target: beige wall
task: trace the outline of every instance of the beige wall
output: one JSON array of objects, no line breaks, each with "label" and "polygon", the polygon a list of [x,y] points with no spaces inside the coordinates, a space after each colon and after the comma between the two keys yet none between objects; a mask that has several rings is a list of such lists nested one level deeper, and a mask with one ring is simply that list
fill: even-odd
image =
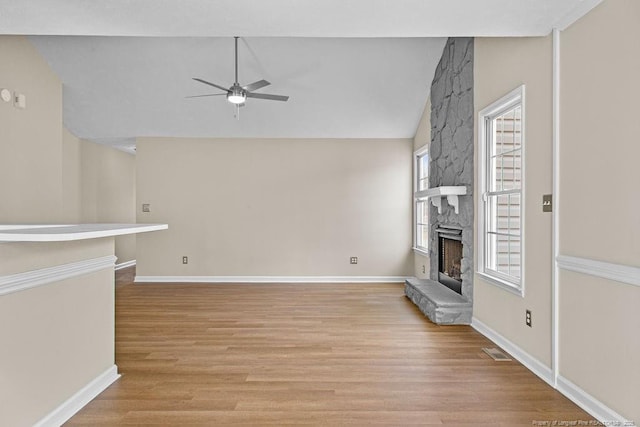
[{"label": "beige wall", "polygon": [[[136,212],[135,176],[136,164],[135,156],[115,149],[87,141],[79,141],[81,180],[80,186],[81,198],[81,222],[88,223],[136,223]],[[136,235],[131,235],[115,237],[115,254],[118,259],[117,264],[136,259]]]},{"label": "beige wall", "polygon": [[[431,116],[431,103],[430,98],[428,98],[422,115],[413,141],[413,150],[415,151],[425,146],[430,144],[431,136],[431,124],[430,120]],[[413,275],[418,278],[425,279],[429,279],[430,271],[430,264],[429,257],[416,252],[414,252],[414,270]]]},{"label": "beige wall", "polygon": [[59,222],[64,220],[62,205],[62,153],[61,148],[62,126],[62,87],[59,80],[33,46],[24,37],[14,36],[0,36],[0,87],[26,95],[27,109],[16,109],[11,102],[0,101],[0,223],[24,223]]},{"label": "beige wall", "polygon": [[430,120],[431,116],[431,102],[430,98],[428,98],[415,135],[413,141],[413,149],[414,151],[424,146],[429,144],[431,139],[431,124]]},{"label": "beige wall", "polygon": [[560,303],[560,317],[559,326],[560,348],[559,374],[629,420],[640,420],[640,357],[640,341],[637,334],[640,329],[640,318],[637,311],[640,306],[640,291],[637,287],[588,275],[561,270],[559,291]]},{"label": "beige wall", "polygon": [[[475,42],[475,56],[474,73],[476,118],[479,111],[521,85],[526,84],[525,117],[525,137],[524,160],[525,165],[524,210],[524,276],[525,296],[521,297],[490,284],[476,274],[474,278],[474,317],[481,321],[547,366],[551,367],[551,281],[552,277],[551,230],[552,214],[542,212],[541,206],[542,194],[552,193],[552,44],[550,36],[541,38],[477,38]],[[532,310],[532,329],[525,325],[525,309]],[[478,206],[478,201],[480,177],[476,173],[476,189],[473,202]],[[476,172],[480,161],[476,134]],[[474,244],[478,248],[477,235]],[[475,265],[477,270],[477,250]]]},{"label": "beige wall", "polygon": [[[602,4],[561,34],[561,85],[560,254],[640,267],[640,199],[638,195],[640,146],[637,142],[640,134],[640,43],[640,3],[635,0],[605,0]],[[627,418],[640,423],[640,315],[640,287],[571,272],[562,272],[560,280],[560,374]]]},{"label": "beige wall", "polygon": [[[0,426],[31,426],[56,408],[95,378],[114,365],[114,271],[108,269],[5,295],[0,296],[0,337],[2,344],[0,355],[0,400],[2,407],[0,414]],[[0,245],[0,276],[113,254],[113,240],[108,238],[76,242],[50,243],[5,243]]]},{"label": "beige wall", "polygon": [[[640,2],[632,0],[606,0],[589,14],[562,33],[561,42],[562,61],[561,86],[562,90],[561,167],[562,196],[561,207],[562,253],[623,264],[640,266],[638,255],[640,251],[640,197],[636,197],[640,180],[640,144],[636,143],[640,134],[639,106],[640,88]],[[602,226],[604,221],[621,232],[611,232],[611,228]]]},{"label": "beige wall", "polygon": [[[235,140],[140,138],[137,147],[137,168],[138,222],[169,223],[169,231],[138,236],[138,275],[150,276],[408,276],[414,270],[411,249],[411,140]],[[140,213],[141,203],[150,203],[151,213]],[[349,256],[360,257],[357,265],[349,265]],[[189,256],[189,265],[182,265],[182,255]]]},{"label": "beige wall", "polygon": [[62,195],[63,215],[66,223],[78,223],[82,221],[82,179],[81,156],[81,147],[80,140],[63,127],[62,148]]}]

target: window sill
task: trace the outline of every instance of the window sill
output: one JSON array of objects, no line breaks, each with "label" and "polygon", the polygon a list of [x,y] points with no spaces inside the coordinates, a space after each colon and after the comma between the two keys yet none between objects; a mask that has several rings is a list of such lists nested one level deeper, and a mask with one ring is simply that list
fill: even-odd
[{"label": "window sill", "polygon": [[520,297],[524,298],[524,286],[522,285],[519,287],[513,284],[500,279],[483,272],[478,271],[477,273],[479,277],[486,281],[511,293]]},{"label": "window sill", "polygon": [[429,257],[429,253],[428,250],[423,249],[415,247],[412,247],[412,249],[414,253],[425,257]]}]

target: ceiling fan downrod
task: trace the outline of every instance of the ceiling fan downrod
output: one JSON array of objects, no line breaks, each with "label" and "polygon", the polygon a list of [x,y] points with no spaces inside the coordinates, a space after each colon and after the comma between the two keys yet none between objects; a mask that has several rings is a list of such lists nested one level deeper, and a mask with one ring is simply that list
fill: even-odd
[{"label": "ceiling fan downrod", "polygon": [[234,36],[235,42],[235,85],[239,85],[238,72],[238,36]]}]

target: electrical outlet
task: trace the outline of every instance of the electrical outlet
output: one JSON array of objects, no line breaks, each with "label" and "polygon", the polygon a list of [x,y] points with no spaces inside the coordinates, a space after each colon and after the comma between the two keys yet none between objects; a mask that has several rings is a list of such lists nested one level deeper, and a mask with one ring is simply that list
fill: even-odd
[{"label": "electrical outlet", "polygon": [[357,264],[358,262],[358,257],[350,257],[350,264]]},{"label": "electrical outlet", "polygon": [[527,326],[532,327],[532,317],[531,310],[526,309],[528,310],[526,310],[525,318],[525,322]]},{"label": "electrical outlet", "polygon": [[150,204],[142,204],[142,212],[150,212]]},{"label": "electrical outlet", "polygon": [[426,270],[425,265],[422,265],[422,273],[425,274],[426,274]]},{"label": "electrical outlet", "polygon": [[188,258],[187,256],[183,256],[182,259],[182,263],[184,264],[188,264]]}]

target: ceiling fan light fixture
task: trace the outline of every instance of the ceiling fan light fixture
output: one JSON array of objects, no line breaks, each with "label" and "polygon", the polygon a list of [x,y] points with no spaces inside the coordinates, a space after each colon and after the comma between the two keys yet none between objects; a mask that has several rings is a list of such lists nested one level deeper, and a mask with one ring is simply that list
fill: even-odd
[{"label": "ceiling fan light fixture", "polygon": [[246,99],[246,95],[243,93],[237,93],[229,92],[227,95],[227,100],[231,103],[236,104],[240,104],[244,103]]}]

